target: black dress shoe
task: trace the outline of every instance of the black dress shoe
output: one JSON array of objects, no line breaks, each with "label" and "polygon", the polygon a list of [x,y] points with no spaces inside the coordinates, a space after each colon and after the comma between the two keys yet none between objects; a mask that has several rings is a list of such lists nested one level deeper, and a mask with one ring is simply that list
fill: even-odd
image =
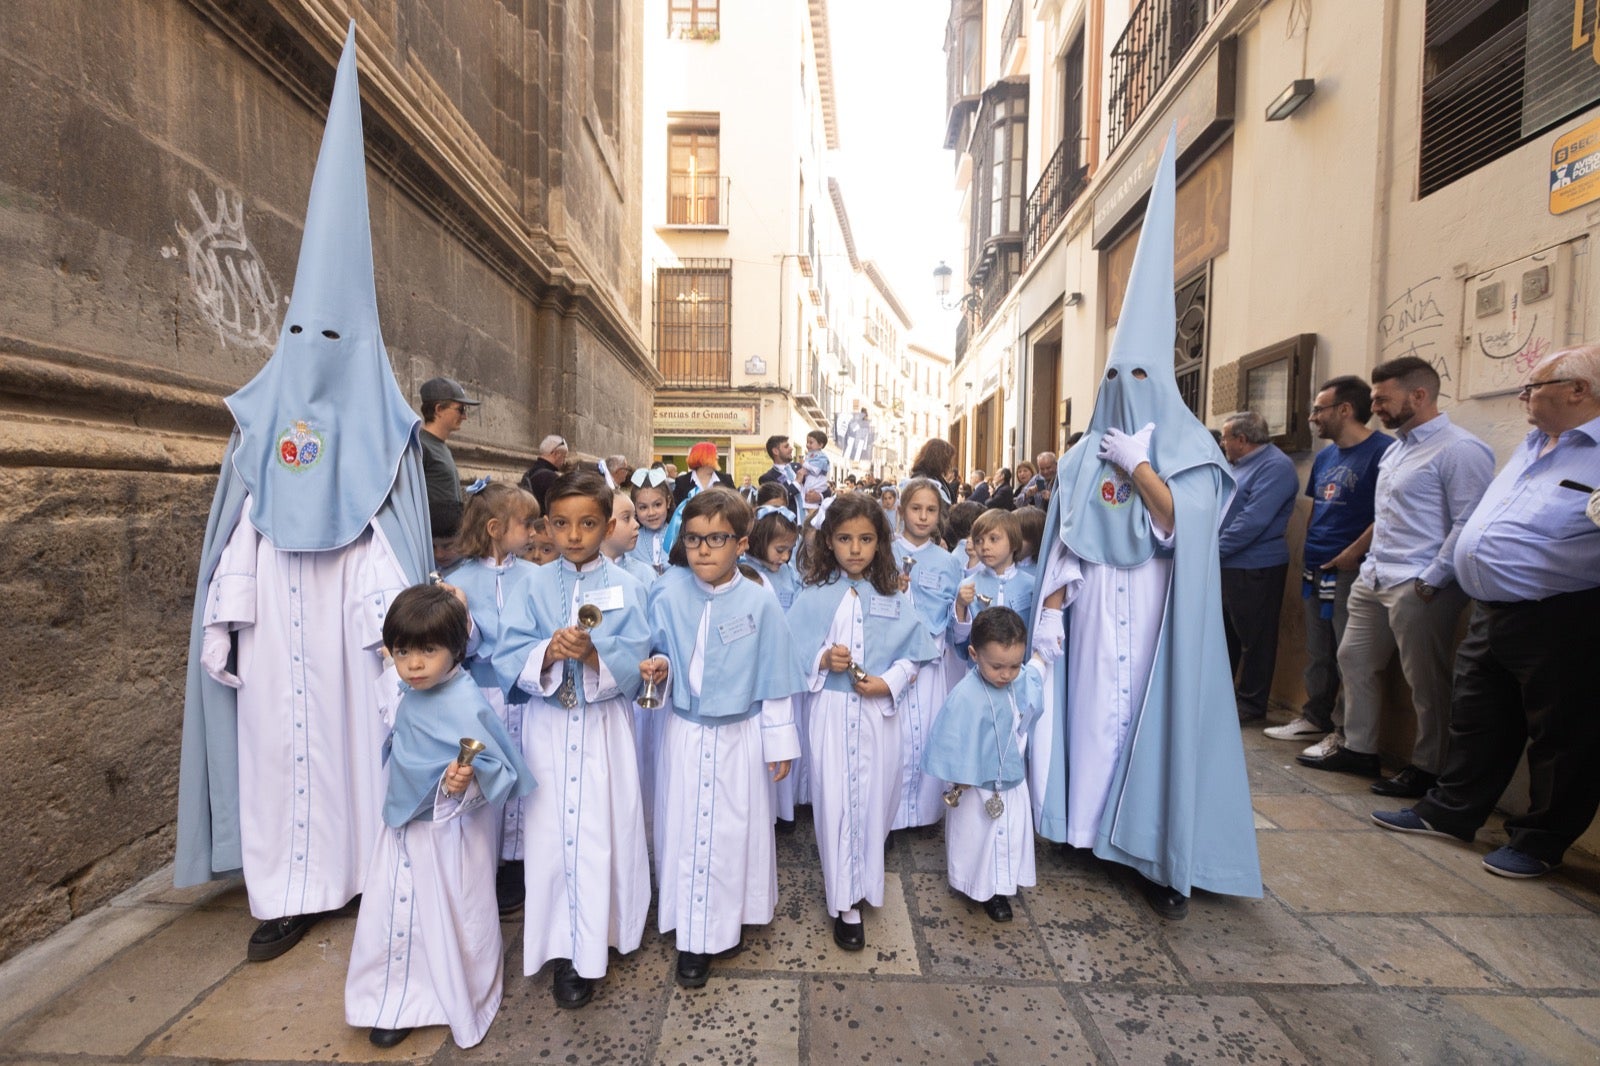
[{"label": "black dress shoe", "polygon": [[854,952],[863,950],[865,946],[864,922],[846,923],[841,915],[835,919],[833,934],[835,942],[841,949]]},{"label": "black dress shoe", "polygon": [[775,832],[780,835],[792,835],[796,830],[796,824],[794,819],[780,819],[775,820]]},{"label": "black dress shoe", "polygon": [[266,920],[260,923],[249,939],[247,951],[247,960],[255,962],[271,960],[289,951],[322,916],[318,914],[298,915]]},{"label": "black dress shoe", "polygon": [[524,862],[520,860],[509,860],[498,867],[496,874],[496,894],[499,914],[502,918],[514,915],[524,907],[526,889],[524,877]]},{"label": "black dress shoe", "polygon": [[580,976],[569,960],[559,960],[554,972],[552,990],[554,999],[558,1007],[566,1009],[574,1009],[582,1007],[592,1000],[594,992],[594,980]]},{"label": "black dress shoe", "polygon": [[1326,755],[1318,756],[1297,755],[1297,761],[1301,764],[1314,769],[1355,773],[1364,776],[1378,777],[1381,773],[1381,763],[1378,755],[1358,752],[1342,746]]},{"label": "black dress shoe", "polygon": [[1141,877],[1141,888],[1146,900],[1161,918],[1173,921],[1183,920],[1188,914],[1188,898],[1171,887]]},{"label": "black dress shoe", "polygon": [[984,909],[990,919],[998,923],[1005,923],[1013,920],[1013,914],[1007,897],[999,893],[982,902]]},{"label": "black dress shoe", "polygon": [[675,979],[680,986],[686,988],[700,988],[706,984],[709,976],[711,955],[679,950],[677,958]]},{"label": "black dress shoe", "polygon": [[1437,781],[1437,776],[1409,765],[1391,777],[1371,783],[1370,789],[1373,793],[1384,796],[1418,798],[1425,796]]},{"label": "black dress shoe", "polygon": [[412,1028],[389,1029],[374,1027],[369,1031],[369,1042],[375,1046],[384,1049],[395,1047],[407,1038],[412,1032]]}]

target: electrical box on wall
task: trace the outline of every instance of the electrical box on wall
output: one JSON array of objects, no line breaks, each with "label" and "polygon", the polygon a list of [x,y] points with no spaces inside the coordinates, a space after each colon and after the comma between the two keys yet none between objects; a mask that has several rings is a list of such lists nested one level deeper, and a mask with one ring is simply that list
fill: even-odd
[{"label": "electrical box on wall", "polygon": [[1465,346],[1462,362],[1464,397],[1481,397],[1505,394],[1517,390],[1539,360],[1551,351],[1567,345],[1574,323],[1583,321],[1582,288],[1575,282],[1587,263],[1587,236],[1537,253],[1466,279],[1463,331]]}]

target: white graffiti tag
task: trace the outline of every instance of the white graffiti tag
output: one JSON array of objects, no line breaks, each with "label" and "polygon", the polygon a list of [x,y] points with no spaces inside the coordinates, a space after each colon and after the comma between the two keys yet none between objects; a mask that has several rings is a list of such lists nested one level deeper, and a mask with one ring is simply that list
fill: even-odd
[{"label": "white graffiti tag", "polygon": [[199,195],[191,189],[187,197],[200,223],[192,233],[177,222],[176,231],[185,245],[191,290],[202,318],[218,332],[220,342],[274,349],[280,328],[278,290],[244,230],[242,196],[229,197],[225,190],[217,189],[215,217],[209,217]]}]

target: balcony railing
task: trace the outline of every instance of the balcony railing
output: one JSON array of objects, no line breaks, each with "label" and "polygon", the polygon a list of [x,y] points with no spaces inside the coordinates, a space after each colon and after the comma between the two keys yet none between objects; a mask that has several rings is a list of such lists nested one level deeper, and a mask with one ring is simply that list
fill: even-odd
[{"label": "balcony railing", "polygon": [[669,189],[666,225],[693,228],[727,229],[728,225],[727,211],[730,198],[730,178],[715,174],[671,174],[669,178]]},{"label": "balcony railing", "polygon": [[1012,0],[1002,30],[1002,40],[1001,55],[1009,61],[1013,48],[1022,36],[1023,23],[1022,12],[1024,0]]},{"label": "balcony railing", "polygon": [[1140,0],[1111,54],[1108,137],[1111,149],[1115,149],[1191,49],[1224,0]]},{"label": "balcony railing", "polygon": [[1043,170],[1039,181],[1030,195],[1026,208],[1026,233],[1023,259],[1024,265],[1028,264],[1049,240],[1086,186],[1087,168],[1076,164],[1078,146],[1076,142],[1063,141]]}]

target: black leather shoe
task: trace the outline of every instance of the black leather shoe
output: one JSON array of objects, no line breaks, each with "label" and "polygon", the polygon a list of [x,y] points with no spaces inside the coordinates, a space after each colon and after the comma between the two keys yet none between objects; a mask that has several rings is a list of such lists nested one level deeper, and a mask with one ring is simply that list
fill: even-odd
[{"label": "black leather shoe", "polygon": [[835,942],[841,949],[854,952],[863,950],[865,946],[864,923],[846,923],[842,916],[835,919],[833,935]]},{"label": "black leather shoe", "polygon": [[675,979],[680,986],[686,988],[700,988],[706,984],[709,976],[711,956],[707,954],[690,952],[679,950],[677,958]]},{"label": "black leather shoe", "polygon": [[1427,794],[1437,781],[1437,776],[1409,765],[1391,777],[1371,783],[1370,789],[1373,793],[1384,796],[1414,798],[1420,798]]},{"label": "black leather shoe", "polygon": [[1013,914],[1007,897],[999,893],[982,902],[984,909],[990,919],[998,923],[1006,923],[1013,920]]},{"label": "black leather shoe", "polygon": [[496,874],[496,894],[499,914],[502,918],[514,915],[523,908],[526,890],[524,876],[524,862],[520,860],[510,860],[498,867]]},{"label": "black leather shoe", "polygon": [[1142,878],[1141,888],[1146,900],[1161,918],[1173,921],[1179,921],[1186,918],[1188,911],[1188,898],[1171,887]]},{"label": "black leather shoe", "polygon": [[796,824],[794,819],[780,819],[775,820],[775,832],[780,835],[792,835],[796,830]]},{"label": "black leather shoe", "polygon": [[412,1032],[413,1028],[388,1029],[373,1027],[369,1033],[369,1040],[375,1047],[386,1049],[395,1047],[406,1039]]},{"label": "black leather shoe", "polygon": [[1376,777],[1381,775],[1381,763],[1378,755],[1357,752],[1345,747],[1341,747],[1326,755],[1318,756],[1297,755],[1297,762],[1314,769],[1355,773],[1364,776]]},{"label": "black leather shoe", "polygon": [[594,980],[579,976],[569,960],[561,960],[557,964],[553,977],[552,993],[557,1006],[564,1009],[574,1009],[582,1007],[592,1000],[594,992]]},{"label": "black leather shoe", "polygon": [[280,956],[290,950],[320,918],[322,914],[308,914],[267,920],[260,923],[249,939],[247,951],[248,961],[258,962],[270,960]]}]

